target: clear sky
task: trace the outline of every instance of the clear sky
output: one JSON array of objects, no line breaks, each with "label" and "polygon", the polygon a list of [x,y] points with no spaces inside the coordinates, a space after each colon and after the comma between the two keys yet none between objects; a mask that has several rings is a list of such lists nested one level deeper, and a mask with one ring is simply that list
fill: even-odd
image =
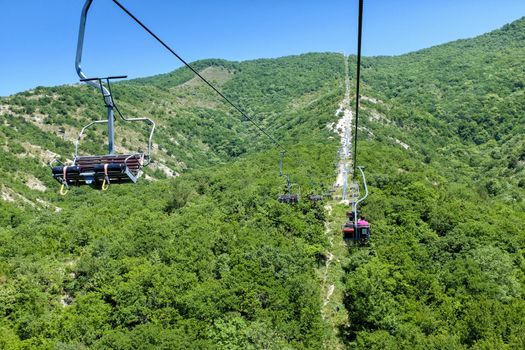
[{"label": "clear sky", "polygon": [[[191,1],[171,0],[119,0],[186,59],[190,61],[206,58],[220,58],[240,60],[324,51],[356,53],[357,0],[195,0]],[[41,85],[48,86],[77,82],[74,63],[79,16],[84,0],[28,0],[24,1],[0,0],[0,96],[5,96]],[[397,55],[458,39],[472,37],[498,28],[525,15],[525,0],[364,0],[363,55]],[[179,67],[180,63],[149,37],[109,0],[94,0],[88,21],[83,67],[88,76],[101,76],[127,74],[131,77],[147,76],[167,72]]]}]

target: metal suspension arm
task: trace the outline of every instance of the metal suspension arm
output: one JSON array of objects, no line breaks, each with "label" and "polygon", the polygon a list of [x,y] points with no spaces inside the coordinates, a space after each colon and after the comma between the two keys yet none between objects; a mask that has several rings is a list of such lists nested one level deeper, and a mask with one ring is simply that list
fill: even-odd
[{"label": "metal suspension arm", "polygon": [[292,187],[296,187],[297,189],[297,193],[296,191],[297,195],[299,201],[300,199],[301,193],[301,189],[299,185],[300,184],[291,184],[290,187],[290,195],[291,193],[291,189]]},{"label": "metal suspension arm", "polygon": [[146,161],[145,165],[149,164],[151,160],[152,148],[152,140],[154,132],[156,126],[155,122],[151,119],[146,117],[132,118],[125,118],[125,117],[121,115],[121,117],[124,121],[128,122],[141,121],[148,123],[151,127],[148,140],[148,150],[146,156]]},{"label": "metal suspension arm", "polygon": [[280,160],[280,176],[283,176],[283,171],[282,173],[283,165],[283,159],[285,155],[286,151],[284,149],[281,153]]},{"label": "metal suspension arm", "polygon": [[106,105],[112,106],[113,105],[110,92],[99,82],[95,80],[85,80],[87,77],[83,71],[81,65],[83,49],[85,32],[85,28],[87,19],[87,15],[93,0],[86,0],[83,7],[81,14],[77,46],[75,65],[76,70],[79,78],[89,85],[99,90],[103,93],[105,99]]},{"label": "metal suspension arm", "polygon": [[287,183],[287,189],[288,195],[291,195],[291,188],[292,186],[289,175],[283,173],[283,159],[285,155],[286,151],[287,150],[283,150],[281,153],[280,160],[280,174],[281,178],[283,175],[286,179]]},{"label": "metal suspension arm", "polygon": [[368,190],[366,180],[366,178],[363,170],[364,168],[363,166],[359,166],[356,168],[358,168],[362,176],[362,178],[365,190],[365,195],[355,203],[359,203],[361,202],[367,198],[369,193]]},{"label": "metal suspension arm", "polygon": [[291,195],[291,182],[289,176],[290,175],[284,174],[280,175],[283,176],[286,178],[287,182],[287,189],[288,195]]},{"label": "metal suspension arm", "polygon": [[363,183],[365,190],[365,195],[361,198],[356,201],[353,205],[354,219],[355,225],[357,225],[357,210],[358,204],[367,198],[369,193],[368,190],[367,186],[366,179],[363,169],[363,166],[359,166],[356,168],[358,168],[360,172],[362,177]]}]

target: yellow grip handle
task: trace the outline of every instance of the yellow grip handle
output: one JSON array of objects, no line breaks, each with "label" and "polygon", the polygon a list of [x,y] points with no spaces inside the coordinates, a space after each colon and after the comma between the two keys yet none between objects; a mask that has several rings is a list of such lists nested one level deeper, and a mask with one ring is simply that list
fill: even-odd
[{"label": "yellow grip handle", "polygon": [[65,184],[62,184],[61,188],[60,189],[60,193],[63,197],[64,196],[68,193],[69,189],[66,189]]}]

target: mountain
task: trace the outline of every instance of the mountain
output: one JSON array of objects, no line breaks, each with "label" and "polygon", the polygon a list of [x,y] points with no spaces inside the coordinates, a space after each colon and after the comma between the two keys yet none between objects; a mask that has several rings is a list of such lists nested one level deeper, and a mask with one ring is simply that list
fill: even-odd
[{"label": "mountain", "polygon": [[[105,192],[84,188],[74,189],[65,197],[59,196],[46,164],[56,156],[70,159],[77,132],[91,120],[105,116],[101,99],[95,90],[79,85],[37,89],[0,99],[0,139],[3,146],[0,185],[0,348],[79,349],[191,348],[210,349],[328,349],[334,341],[341,347],[371,349],[416,348],[524,348],[525,281],[524,144],[520,137],[525,116],[524,94],[525,18],[494,32],[396,57],[368,57],[363,60],[363,92],[358,135],[358,165],[365,165],[370,194],[361,209],[364,216],[372,222],[372,240],[368,247],[349,246],[331,264],[343,277],[333,281],[342,299],[340,304],[323,304],[319,273],[327,265],[346,207],[335,202],[316,203],[303,200],[293,207],[274,200],[286,187],[277,167],[280,151],[183,68],[163,75],[113,84],[118,107],[128,116],[150,115],[158,124],[153,165],[139,184],[112,186]],[[273,59],[233,62],[216,59],[194,62],[194,66],[284,144],[288,151],[283,165],[303,197],[326,190],[334,182],[339,140],[330,127],[338,118],[335,112],[344,96],[345,63],[342,54],[314,53]],[[144,148],[146,133],[138,126],[119,125],[117,141],[123,151]],[[88,133],[82,145],[84,152],[104,152],[104,131]],[[355,57],[349,57],[350,71],[355,71]]]},{"label": "mountain", "polygon": [[[187,169],[226,162],[248,152],[268,148],[268,142],[249,122],[244,120],[209,89],[190,75],[185,68],[168,74],[116,84],[113,89],[119,107],[126,116],[150,116],[156,123],[154,164],[147,170],[146,175],[155,178],[171,177]],[[227,96],[252,109],[246,111],[277,137],[296,141],[308,134],[311,128],[322,129],[332,116],[330,109],[318,112],[323,101],[336,101],[342,75],[342,56],[335,54],[309,54],[275,60],[261,60],[237,63],[218,60],[208,60],[195,63],[195,67],[219,86]],[[43,166],[56,157],[71,159],[80,129],[94,119],[105,118],[105,108],[97,91],[87,86],[76,85],[51,88],[39,88],[0,100],[0,114],[5,120],[0,131],[6,157],[0,166],[6,176],[0,181],[9,193],[20,194],[36,205],[41,192],[37,189],[28,193],[27,187],[19,184],[38,182],[40,189],[54,187],[55,182],[47,176],[48,170]],[[116,140],[118,152],[138,151],[146,147],[147,129],[142,125],[126,125],[117,119]],[[87,132],[80,145],[81,154],[105,154],[105,129]],[[305,119],[313,113],[322,117]],[[256,78],[257,84],[248,84]],[[14,166],[18,171],[9,171]],[[279,114],[285,109],[286,115]],[[289,132],[294,127],[294,133]]]},{"label": "mountain", "polygon": [[[0,287],[0,311],[3,316],[0,325],[0,348],[136,348],[148,343],[151,348],[211,348],[218,344],[248,348],[321,347],[326,327],[319,313],[319,287],[313,270],[322,259],[326,239],[324,233],[324,208],[318,204],[305,202],[293,207],[278,203],[275,198],[285,190],[284,178],[279,177],[279,151],[247,122],[242,120],[183,68],[165,75],[116,84],[112,87],[121,110],[132,115],[149,114],[157,123],[153,169],[145,171],[150,180],[141,180],[140,184],[111,186],[107,193],[86,188],[72,189],[66,197],[57,195],[58,184],[50,178],[47,164],[56,154],[66,158],[72,152],[75,135],[91,119],[105,115],[98,93],[80,85],[37,89],[2,99],[3,174],[0,182],[6,199],[0,202]],[[325,179],[329,188],[338,141],[325,125],[333,119],[342,89],[344,60],[341,54],[308,54],[299,56],[239,63],[211,60],[194,63],[198,69],[251,114],[287,147],[284,169],[300,185],[303,196],[313,189],[310,180]],[[145,144],[144,133],[137,126],[120,127],[118,143],[131,150]],[[104,152],[104,131],[86,135],[85,152]],[[164,179],[163,169],[183,174],[175,178]]]},{"label": "mountain", "polygon": [[463,169],[475,172],[469,177],[476,182],[482,182],[491,194],[504,193],[507,197],[512,192],[512,201],[520,201],[523,193],[516,190],[516,186],[523,187],[523,167],[521,163],[525,158],[525,146],[521,137],[525,111],[525,74],[523,70],[525,63],[525,17],[495,31],[473,39],[461,40],[397,57],[379,57],[367,58],[364,62],[365,69],[363,75],[365,93],[390,102],[389,120],[405,130],[405,134],[417,133],[420,137],[410,140],[424,154],[428,161],[435,158],[441,158],[440,163],[454,162],[454,169]]},{"label": "mountain", "polygon": [[373,223],[373,238],[371,250],[352,249],[345,266],[345,303],[350,318],[342,327],[346,343],[353,348],[380,349],[403,348],[503,348],[516,349],[525,347],[525,338],[522,333],[524,302],[524,241],[525,237],[523,143],[522,135],[525,112],[524,94],[525,18],[474,39],[461,40],[397,57],[371,57],[364,59],[363,82],[363,125],[359,134],[360,164],[366,165],[371,194],[362,210]]}]

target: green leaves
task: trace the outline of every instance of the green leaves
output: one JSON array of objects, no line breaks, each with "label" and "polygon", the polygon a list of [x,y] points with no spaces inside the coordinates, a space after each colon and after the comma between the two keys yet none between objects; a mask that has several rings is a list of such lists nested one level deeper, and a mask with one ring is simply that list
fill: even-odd
[{"label": "green leaves", "polygon": [[[1,329],[12,346],[18,346],[18,337],[35,343],[47,338],[49,346],[132,349],[139,348],[221,347],[286,349],[299,347],[320,348],[324,334],[324,325],[319,313],[319,289],[313,271],[326,244],[321,206],[304,203],[294,206],[278,203],[276,198],[283,184],[276,167],[275,151],[251,155],[227,165],[189,172],[174,180],[112,187],[104,193],[81,188],[61,203],[62,211],[54,215],[22,216],[19,224],[0,231],[0,253],[7,263],[0,265],[0,312],[7,317],[5,327]],[[286,164],[298,181],[306,182],[306,173],[325,177],[331,170],[324,164],[331,162],[332,147],[326,146],[318,150],[307,144],[299,147],[290,146],[290,153],[305,160],[298,169]]]}]

